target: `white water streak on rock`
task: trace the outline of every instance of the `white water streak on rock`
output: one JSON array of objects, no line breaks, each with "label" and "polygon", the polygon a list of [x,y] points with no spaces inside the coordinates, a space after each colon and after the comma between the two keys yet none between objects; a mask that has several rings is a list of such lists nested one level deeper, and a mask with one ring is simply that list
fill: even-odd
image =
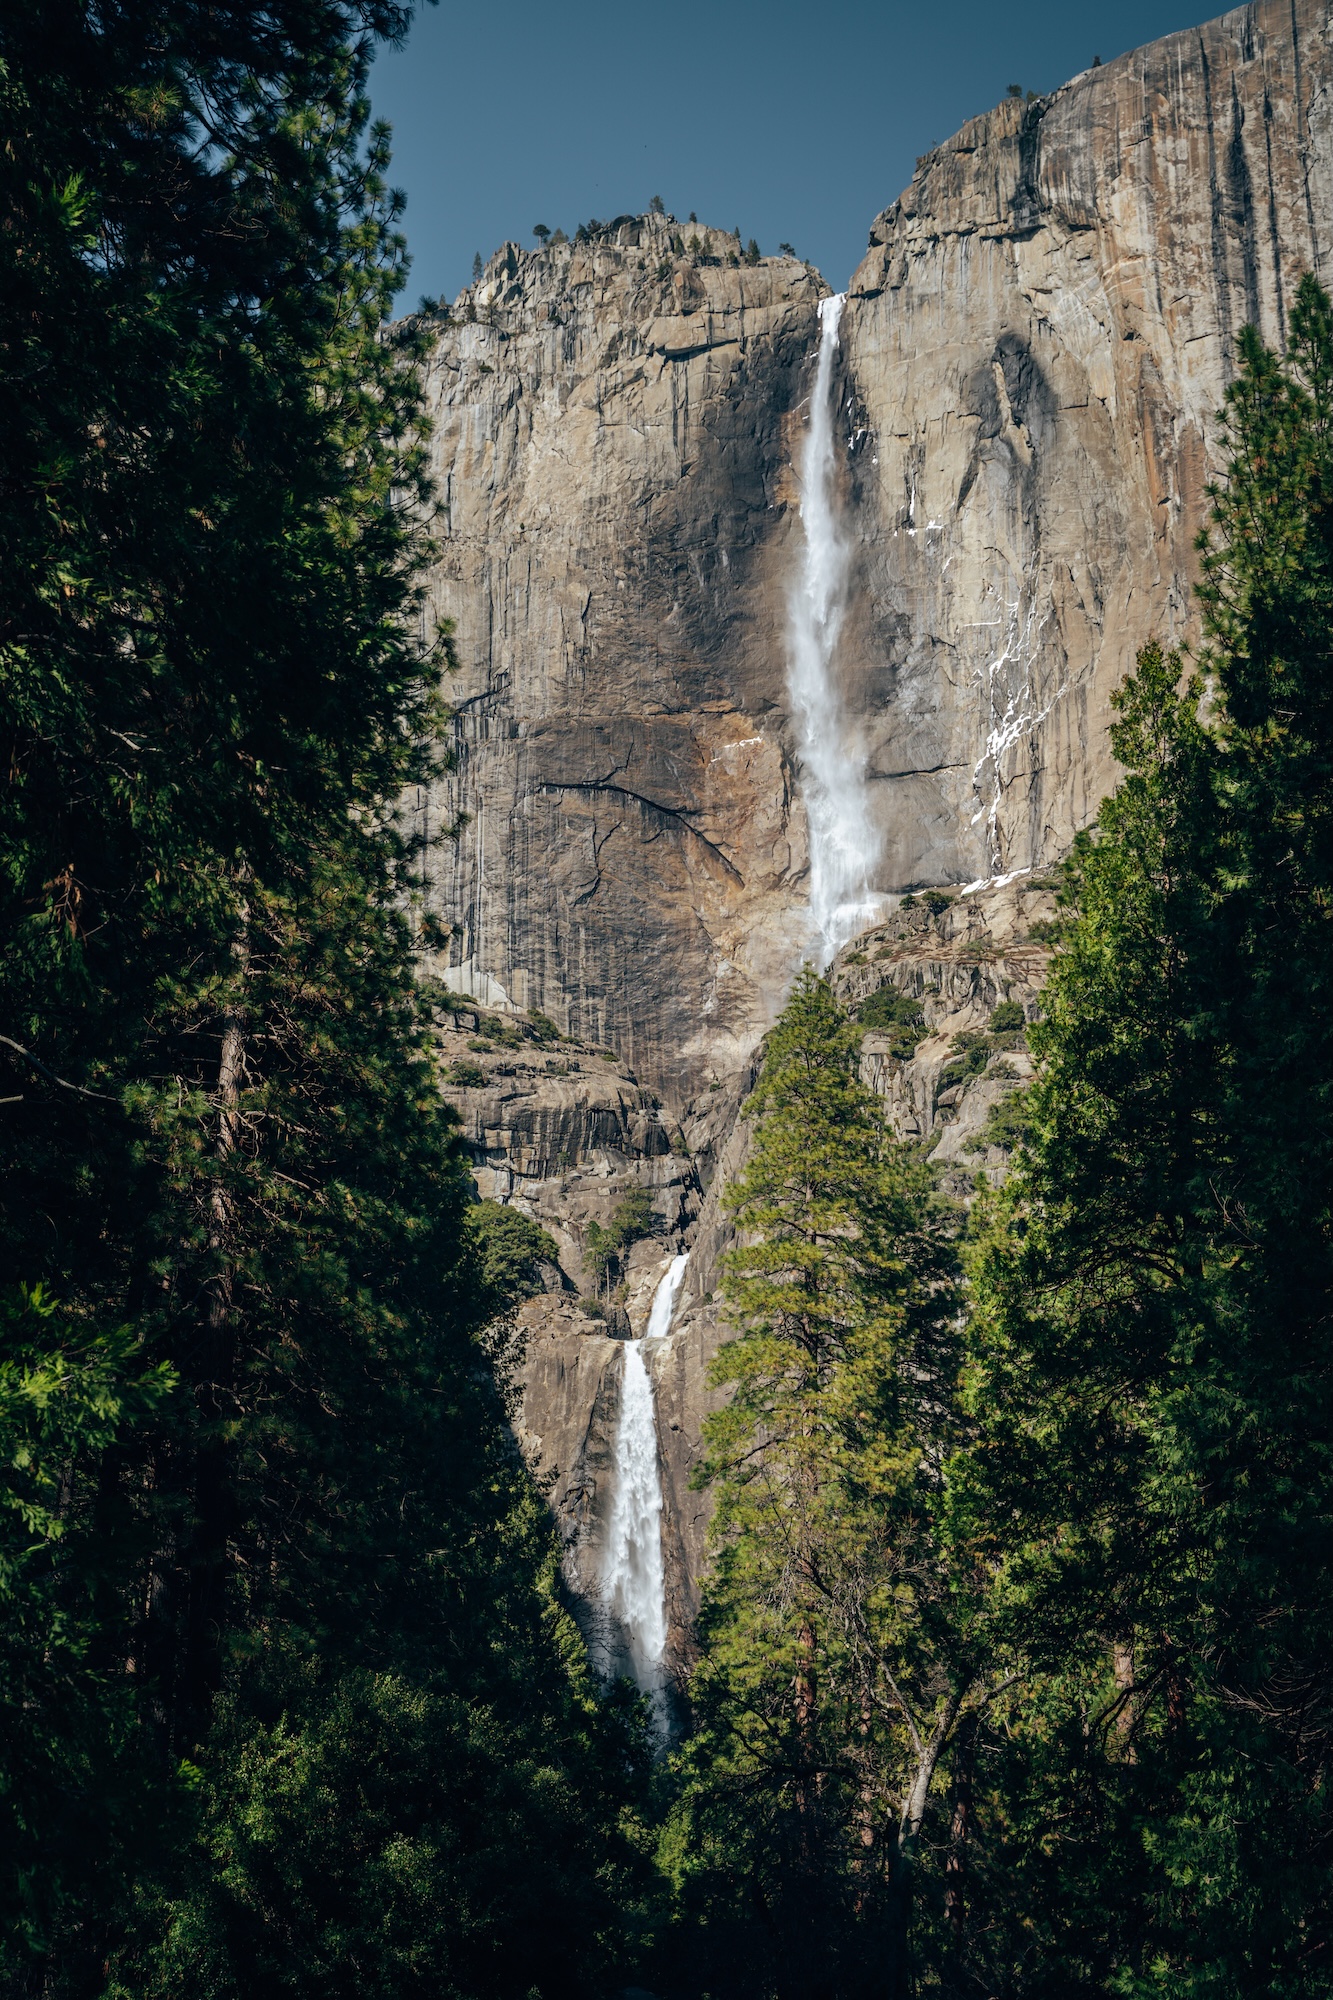
[{"label": "white water streak on rock", "polygon": [[688,1262],[688,1254],[680,1254],[673,1259],[656,1289],[644,1338],[664,1337],[670,1330],[676,1301]]},{"label": "white water streak on rock", "polygon": [[[623,1635],[631,1671],[638,1686],[649,1697],[655,1734],[666,1734],[666,1659],[667,1628],[661,1531],[662,1491],[653,1384],[644,1360],[644,1339],[624,1343],[620,1410],[616,1439],[616,1481],[607,1536],[603,1574],[604,1602]],[[688,1258],[675,1257],[656,1289],[645,1338],[659,1338],[668,1332]]]},{"label": "white water streak on rock", "polygon": [[809,826],[811,914],[820,936],[824,965],[844,943],[874,920],[880,907],[870,888],[881,845],[871,817],[864,753],[851,746],[833,667],[847,596],[850,553],[840,522],[836,486],[832,383],[844,294],[821,301],[819,350],[808,425],[800,459],[803,558],[789,594],[789,687],[802,758],[802,787]]}]

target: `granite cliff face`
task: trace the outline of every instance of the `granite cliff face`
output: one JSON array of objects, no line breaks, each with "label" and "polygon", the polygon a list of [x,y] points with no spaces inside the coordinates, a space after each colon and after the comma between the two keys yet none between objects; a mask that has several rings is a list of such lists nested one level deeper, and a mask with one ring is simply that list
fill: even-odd
[{"label": "granite cliff face", "polygon": [[1333,245],[1333,48],[1326,0],[1262,0],[1085,73],[1047,99],[1005,102],[921,161],[908,191],[876,220],[844,314],[849,500],[860,560],[842,672],[864,731],[889,883],[970,879],[1056,859],[1114,781],[1107,739],[1108,697],[1145,642],[1193,639],[1193,550],[1216,460],[1216,412],[1233,369],[1236,335],[1247,322],[1280,346],[1299,273],[1329,277]]},{"label": "granite cliff face", "polygon": [[[793,257],[744,262],[734,237],[652,216],[616,219],[575,245],[502,249],[439,327],[428,376],[441,504],[431,609],[457,633],[456,767],[436,794],[421,797],[433,906],[453,932],[431,970],[478,1010],[449,1015],[450,1053],[489,1056],[452,1086],[484,1192],[517,1203],[556,1235],[564,1278],[525,1310],[520,1440],[551,1494],[572,1584],[594,1629],[624,1333],[640,1333],[671,1252],[692,1248],[673,1335],[654,1347],[672,1657],[687,1653],[707,1521],[706,1499],[689,1489],[720,1329],[711,1303],[727,1232],[719,1191],[746,1154],[741,1106],[759,1042],[812,938],[801,762],[787,685],[788,604],[801,553],[798,462],[826,285]],[[921,161],[909,190],[877,219],[843,310],[833,387],[838,515],[851,555],[834,679],[878,842],[879,917],[833,964],[837,990],[858,1003],[883,986],[905,1006],[862,1044],[865,1072],[902,1134],[928,1146],[956,1189],[1005,1163],[1004,1099],[1028,1072],[1022,1025],[1038,1009],[1051,901],[1040,880],[1112,785],[1108,697],[1145,641],[1191,642],[1193,550],[1217,456],[1216,418],[1244,323],[1279,344],[1300,272],[1333,278],[1333,0],[1260,0],[1080,76],[1048,98],[1002,104]],[[633,1247],[610,1321],[580,1307],[585,1237],[632,1185],[650,1193],[654,1234]],[[506,1050],[503,1021],[535,1008],[568,1040]],[[965,894],[902,900],[905,890],[962,883]]]},{"label": "granite cliff face", "polygon": [[[865,762],[881,846],[877,888],[966,881],[1052,860],[1091,817],[1113,776],[1107,741],[1108,696],[1146,638],[1190,638],[1192,557],[1237,330],[1248,320],[1276,342],[1300,271],[1328,274],[1333,245],[1333,57],[1328,0],[1263,0],[1086,73],[1046,99],[1001,104],[922,161],[908,191],[878,218],[843,314],[838,397],[844,517],[856,553],[837,674]],[[467,814],[459,839],[433,845],[433,899],[457,933],[438,971],[492,1003],[541,1008],[568,1031],[616,1049],[679,1115],[708,1084],[740,1072],[808,939],[806,830],[786,686],[787,605],[800,534],[794,473],[824,282],[794,258],[739,262],[734,237],[652,216],[620,219],[581,244],[500,250],[439,331],[428,373],[442,504],[432,606],[457,626],[457,769],[443,795],[422,801],[428,834]]]},{"label": "granite cliff face", "polygon": [[771,1013],[804,936],[802,830],[785,743],[783,627],[791,437],[824,283],[794,257],[742,263],[734,238],[649,216],[607,225],[593,240],[527,254],[506,245],[439,335],[428,376],[441,507],[433,608],[457,628],[457,770],[445,796],[423,803],[432,829],[466,813],[459,840],[434,847],[434,897],[457,933],[445,977],[489,1002],[539,1008],[566,1030],[617,1050],[680,1109],[719,1069],[734,1071]]}]

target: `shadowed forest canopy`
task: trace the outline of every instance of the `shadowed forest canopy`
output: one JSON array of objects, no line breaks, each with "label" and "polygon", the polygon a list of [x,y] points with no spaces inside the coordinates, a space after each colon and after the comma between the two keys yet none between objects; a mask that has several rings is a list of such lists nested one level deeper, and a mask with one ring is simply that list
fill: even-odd
[{"label": "shadowed forest canopy", "polygon": [[600,1977],[612,1911],[635,1867],[623,1826],[638,1752],[594,1691],[556,1590],[545,1515],[513,1457],[473,1334],[496,1300],[463,1225],[471,1191],[454,1121],[439,1098],[413,981],[407,861],[394,802],[431,759],[444,633],[417,644],[422,463],[415,353],[386,322],[403,263],[383,133],[369,126],[363,85],[373,39],[402,32],[407,10],[379,4],[18,1],[0,21],[0,689],[7,775],[0,853],[4,1335],[0,1380],[1,1987],[13,1993],[575,1993]]}]

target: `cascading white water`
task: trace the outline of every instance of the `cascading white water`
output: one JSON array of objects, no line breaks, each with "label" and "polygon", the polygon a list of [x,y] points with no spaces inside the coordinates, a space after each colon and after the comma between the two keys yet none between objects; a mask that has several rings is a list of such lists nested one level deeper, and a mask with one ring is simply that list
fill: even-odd
[{"label": "cascading white water", "polygon": [[869,886],[879,855],[879,841],[871,818],[864,757],[850,748],[833,666],[845,609],[850,553],[838,519],[833,414],[833,371],[845,294],[821,301],[819,349],[808,424],[800,459],[803,558],[789,595],[789,687],[802,757],[802,786],[809,828],[811,909],[826,965],[841,945],[874,920],[880,907]]},{"label": "cascading white water", "polygon": [[645,1337],[650,1339],[665,1336],[670,1330],[676,1300],[688,1261],[688,1254],[680,1254],[673,1259],[655,1291]]},{"label": "cascading white water", "polygon": [[[604,1558],[603,1587],[605,1604],[623,1634],[633,1678],[650,1699],[654,1730],[663,1737],[667,1726],[665,1656],[667,1633],[661,1530],[662,1494],[653,1387],[644,1358],[644,1339],[624,1343],[620,1412],[616,1440],[616,1480]],[[687,1262],[685,1255],[673,1259],[654,1296],[645,1339],[664,1336],[669,1330],[675,1302]]]}]

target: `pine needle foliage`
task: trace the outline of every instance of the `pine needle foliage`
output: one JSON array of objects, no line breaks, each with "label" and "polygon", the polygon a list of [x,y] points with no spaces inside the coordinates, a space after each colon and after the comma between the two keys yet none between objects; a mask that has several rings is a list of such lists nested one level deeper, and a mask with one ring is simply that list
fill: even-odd
[{"label": "pine needle foliage", "polygon": [[956,1400],[960,1307],[948,1228],[921,1160],[890,1137],[880,1104],[859,1079],[859,1035],[823,979],[807,969],[768,1041],[759,1082],[745,1110],[754,1134],[745,1170],[725,1198],[739,1238],[726,1263],[725,1301],[736,1335],[720,1351],[711,1379],[731,1396],[707,1424],[703,1477],[711,1483],[717,1511],[701,1629],[704,1657],[690,1687],[697,1727],[683,1754],[684,1795],[667,1846],[685,1908],[706,1914],[721,1989],[795,1996],[907,1990],[914,1882],[933,1787],[968,1712],[985,1703],[996,1683],[986,1621],[984,1571],[955,1535],[950,1503],[950,1462],[968,1445]]},{"label": "pine needle foliage", "polygon": [[979,1505],[1000,1534],[1012,1617],[1045,1676],[1037,1726],[1010,1763],[996,1753],[994,1926],[1017,1904],[1027,1930],[998,1951],[1023,1952],[1029,1990],[1189,1996],[1329,1992],[1333,1598],[1333,1034],[1324,997],[1333,978],[1333,432],[1333,309],[1311,278],[1294,303],[1287,355],[1273,355],[1248,331],[1223,419],[1228,468],[1201,551],[1207,647],[1196,670],[1151,647],[1121,695],[1113,745],[1128,774],[1066,872],[1068,914],[1034,1045],[1040,1068],[1026,1108],[1027,1152],[981,1237],[974,1395],[993,1417]]},{"label": "pine needle foliage", "polygon": [[[0,466],[0,714],[6,763],[0,833],[1,1265],[9,1282],[0,1373],[0,1849],[0,1986],[17,1994],[313,1992],[560,1994],[601,1979],[625,1867],[632,1739],[598,1704],[555,1590],[545,1519],[514,1458],[473,1333],[492,1306],[463,1226],[471,1189],[455,1120],[442,1104],[413,972],[412,852],[396,801],[434,766],[448,633],[430,631],[421,589],[428,493],[416,336],[387,317],[406,264],[383,129],[370,125],[365,84],[375,40],[402,34],[410,11],[387,0],[15,0],[0,20]],[[457,1857],[489,1808],[514,1841]],[[541,1908],[555,1941],[538,1966],[531,1917]],[[396,1782],[410,1743],[416,1782]]]}]

